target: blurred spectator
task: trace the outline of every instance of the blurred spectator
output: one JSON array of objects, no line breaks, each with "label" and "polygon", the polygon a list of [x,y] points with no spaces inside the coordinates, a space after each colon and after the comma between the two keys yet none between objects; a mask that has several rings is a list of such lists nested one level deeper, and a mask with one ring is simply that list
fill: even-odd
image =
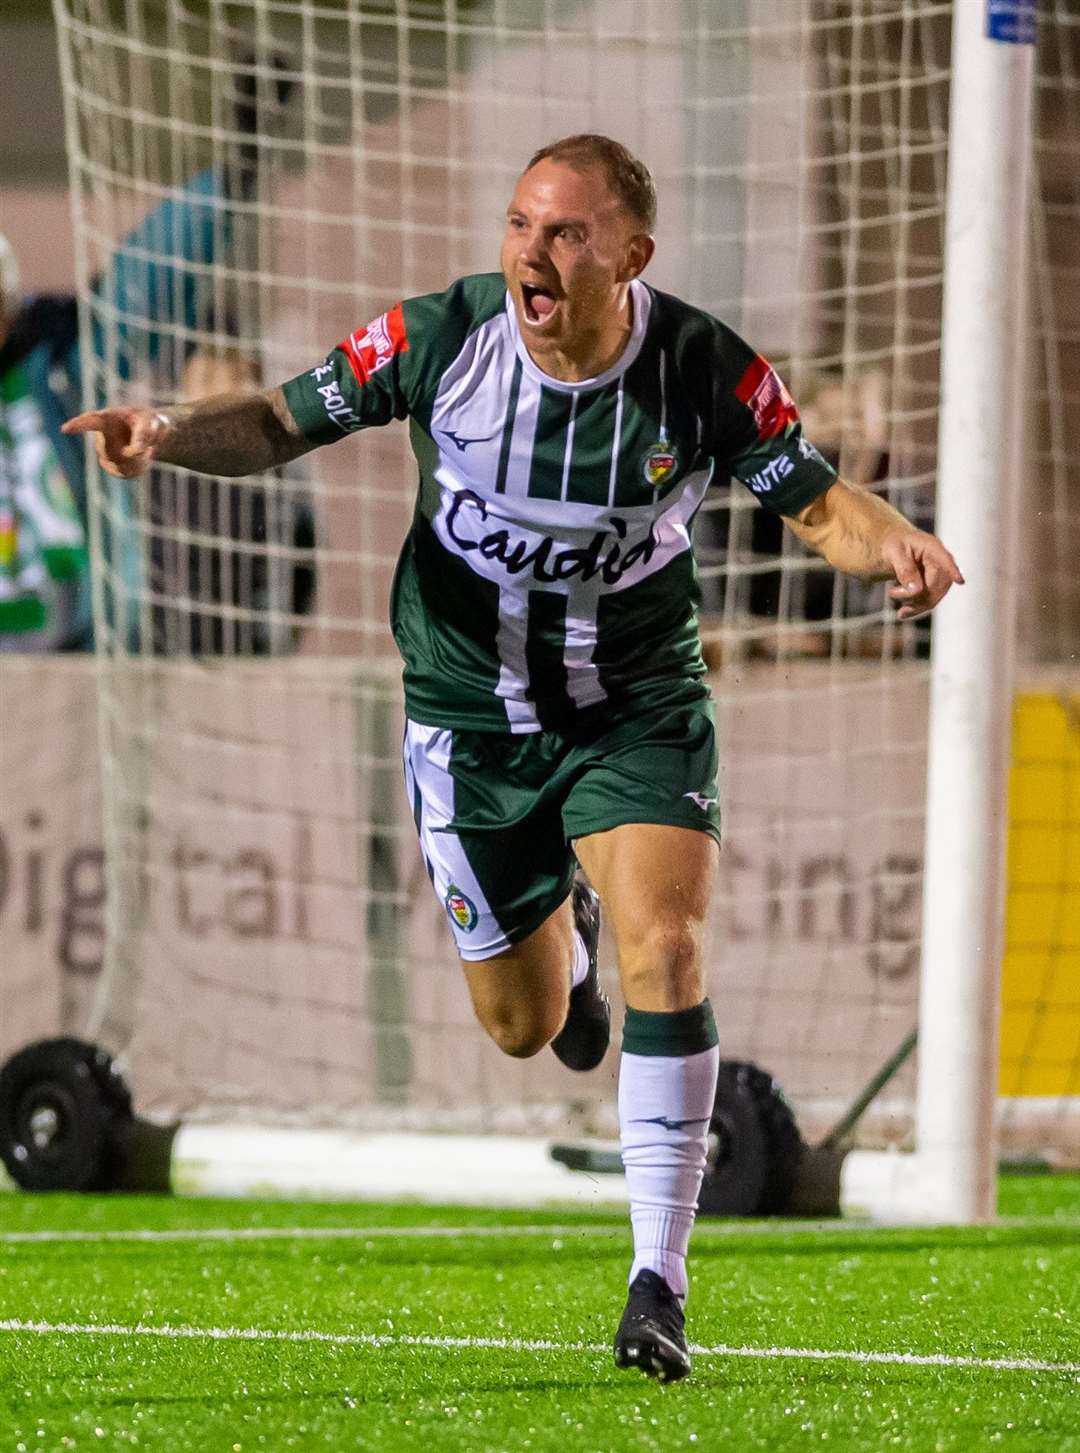
[{"label": "blurred spectator", "polygon": [[[879,372],[867,370],[856,380],[846,380],[838,373],[815,371],[803,377],[797,396],[804,432],[840,475],[853,484],[870,486],[881,481],[888,473],[888,432],[885,377]],[[868,611],[875,587],[847,579],[838,586],[834,572],[813,568],[798,572],[792,582],[792,598],[786,618],[797,626],[776,639],[776,645],[786,653],[808,656],[828,655],[832,645],[828,630],[814,627],[834,617],[836,590],[843,589],[848,613]],[[748,604],[751,616],[777,618],[780,612],[781,574],[780,569],[751,576]],[[750,549],[757,555],[779,556],[783,547],[783,525],[779,517],[765,510],[753,511]],[[758,646],[769,654],[770,638],[765,636]],[[805,621],[810,629],[797,629]]]},{"label": "blurred spectator", "polygon": [[[312,554],[315,541],[314,520],[301,475],[279,470],[269,485],[256,478],[229,480],[200,476],[173,469],[152,470],[148,484],[148,563],[153,651],[165,655],[260,655],[284,653],[295,648],[298,638],[297,618],[311,607],[315,582]],[[237,348],[197,352],[188,359],[182,378],[179,398],[187,400],[219,393],[248,393],[262,386],[259,366]]]},{"label": "blurred spectator", "polygon": [[886,376],[879,370],[864,368],[855,379],[845,380],[839,372],[812,372],[802,387],[801,413],[806,434],[848,481],[869,486],[884,479],[888,472],[888,409]]},{"label": "blurred spectator", "polygon": [[[241,57],[229,82],[234,138],[217,165],[198,172],[170,191],[118,245],[90,286],[93,299],[86,322],[89,358],[81,347],[78,306],[74,295],[21,297],[18,261],[6,239],[0,236],[0,651],[88,650],[93,646],[86,461],[83,441],[60,434],[60,425],[107,389],[132,384],[161,396],[184,387],[180,369],[207,368],[207,354],[191,356],[190,336],[213,333],[222,313],[232,314],[227,272],[218,276],[216,297],[209,269],[235,263],[237,202],[252,203],[258,188],[257,136],[263,111],[276,118],[287,103],[293,84],[277,78],[260,104],[253,60]],[[103,617],[108,633],[129,650],[138,649],[146,625],[145,586],[156,561],[144,538],[146,522],[135,518],[134,495],[122,482],[101,474],[97,547]],[[246,508],[240,491],[215,488],[228,503],[219,528],[227,541],[267,540],[266,492],[252,493]],[[311,576],[298,569],[289,576],[298,601],[274,601],[279,612],[306,607],[311,597]],[[310,511],[289,505],[292,546],[312,545]],[[219,628],[188,649],[232,649]],[[228,387],[244,385],[236,353],[225,353]],[[103,314],[115,319],[108,369]],[[260,568],[252,557],[251,600],[260,599]],[[228,549],[209,556],[211,573],[230,557]],[[187,392],[202,393],[214,383],[196,377]]]},{"label": "blurred spectator", "polygon": [[[6,239],[0,239],[0,651],[89,650],[93,644],[89,557],[86,458],[82,441],[61,435],[60,425],[84,406],[84,375],[89,373],[91,389],[101,386],[106,342],[94,308],[89,321],[92,355],[89,369],[82,351],[77,300],[73,295],[21,296],[18,261]],[[176,388],[169,376],[174,350],[166,345],[184,331],[209,326],[210,309],[200,273],[230,241],[230,229],[216,218],[222,197],[218,174],[209,170],[194,177],[176,197],[164,200],[116,248],[105,270],[90,287],[123,322],[117,329],[116,371],[122,381],[152,379],[159,391]],[[109,628],[132,649],[138,641],[137,603],[143,577],[142,547],[130,491],[120,482],[102,475],[100,558],[104,571],[103,605]]]},{"label": "blurred spectator", "polygon": [[91,624],[84,460],[82,444],[59,433],[62,422],[81,407],[77,312],[74,297],[22,297],[18,260],[7,240],[0,235],[0,651],[85,650],[91,643]]},{"label": "blurred spectator", "polygon": [[[705,513],[699,538],[699,559],[708,567],[703,593],[702,635],[705,658],[711,669],[719,669],[733,642],[725,628],[731,625],[749,637],[736,648],[735,654],[825,656],[832,650],[831,633],[824,624],[836,615],[836,590],[844,590],[844,614],[872,613],[876,608],[876,587],[849,578],[838,588],[833,572],[818,569],[809,554],[807,568],[790,571],[782,610],[784,527],[779,516],[759,508],[742,509],[737,515],[728,508]],[[865,371],[857,381],[847,381],[838,373],[821,370],[803,373],[796,396],[805,435],[842,476],[852,483],[872,486],[886,477],[889,467],[886,380],[881,372]],[[776,560],[776,569],[761,569],[762,562]],[[781,363],[777,369],[786,380],[787,371]]]}]

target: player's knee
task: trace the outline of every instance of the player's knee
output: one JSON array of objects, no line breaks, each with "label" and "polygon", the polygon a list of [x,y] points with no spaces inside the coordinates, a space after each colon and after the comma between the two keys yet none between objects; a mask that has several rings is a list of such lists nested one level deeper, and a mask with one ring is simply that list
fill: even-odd
[{"label": "player's knee", "polygon": [[699,1002],[704,994],[702,963],[702,924],[693,920],[660,916],[637,935],[631,944],[620,945],[621,974],[624,990],[631,1002],[639,1002],[643,995],[649,997],[660,987],[666,990],[665,996],[682,1003]]},{"label": "player's knee", "polygon": [[512,1057],[523,1059],[533,1057],[546,1047],[559,1031],[562,1021],[557,1006],[523,1006],[511,1005],[498,1007],[485,1013],[481,1018],[482,1026],[502,1052]]}]

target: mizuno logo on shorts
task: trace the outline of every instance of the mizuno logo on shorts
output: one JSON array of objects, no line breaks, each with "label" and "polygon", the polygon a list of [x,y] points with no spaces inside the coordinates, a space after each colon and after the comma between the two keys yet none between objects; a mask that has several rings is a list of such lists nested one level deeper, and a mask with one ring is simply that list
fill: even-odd
[{"label": "mizuno logo on shorts", "polygon": [[707,813],[710,806],[714,805],[718,802],[718,798],[714,797],[708,797],[703,794],[692,791],[683,794],[683,797],[691,800],[702,811]]}]

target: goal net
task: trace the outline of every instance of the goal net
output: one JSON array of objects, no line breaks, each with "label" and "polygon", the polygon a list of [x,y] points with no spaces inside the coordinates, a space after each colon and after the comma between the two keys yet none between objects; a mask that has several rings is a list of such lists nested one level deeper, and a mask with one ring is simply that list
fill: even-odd
[{"label": "goal net", "polygon": [[[920,524],[933,521],[952,4],[930,0],[94,0],[57,0],[80,276],[86,401],[163,400],[290,378],[396,300],[496,266],[502,210],[523,163],[536,147],[572,131],[607,131],[644,157],[656,178],[662,209],[650,281],[721,316],[775,362],[800,405],[808,433],[848,478],[879,490]],[[140,1107],[167,1113],[337,1124],[612,1133],[616,1054],[593,1076],[569,1078],[549,1055],[524,1064],[502,1058],[474,1025],[441,906],[431,895],[399,777],[400,684],[387,622],[388,582],[413,507],[415,472],[402,428],[356,435],[274,476],[225,483],[163,466],[135,489],[95,473],[92,494],[108,945],[104,967],[69,996],[67,1025],[123,1053]],[[726,850],[708,934],[709,985],[726,1057],[751,1059],[778,1076],[809,1138],[824,1132],[917,1025],[930,625],[896,623],[882,589],[835,577],[739,489],[719,488],[696,522],[704,645],[719,713]],[[1076,675],[1080,396],[1075,310],[1078,25],[1062,2],[1044,7],[1039,41],[1038,154],[1032,254],[1033,333],[1027,560],[1041,593],[1027,601],[1021,648],[1041,674],[1018,699],[1001,1079],[1006,1145],[1077,1157],[1080,1080],[1080,737]],[[892,1078],[858,1128],[864,1144],[903,1144],[910,1138],[917,1054]]]}]

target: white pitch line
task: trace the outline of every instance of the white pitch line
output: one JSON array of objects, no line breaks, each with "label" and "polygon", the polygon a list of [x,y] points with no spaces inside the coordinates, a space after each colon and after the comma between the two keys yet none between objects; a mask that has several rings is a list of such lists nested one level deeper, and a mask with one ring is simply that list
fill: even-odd
[{"label": "white pitch line", "polygon": [[[210,1227],[204,1228],[16,1231],[0,1232],[0,1244],[97,1243],[158,1243],[211,1241],[423,1239],[459,1239],[513,1236],[564,1238],[624,1234],[627,1223],[621,1219],[607,1223],[476,1225],[465,1226],[435,1225],[348,1227]],[[924,1231],[935,1228],[902,1223],[888,1224],[850,1219],[819,1221],[698,1221],[694,1237],[751,1238],[763,1236],[856,1234],[903,1231]],[[1057,1229],[1080,1230],[1080,1217],[1005,1217],[978,1229],[989,1230]]]},{"label": "white pitch line", "polygon": [[325,1239],[363,1240],[378,1239],[503,1237],[517,1235],[559,1238],[585,1234],[625,1234],[626,1226],[621,1222],[601,1226],[565,1225],[451,1226],[291,1227],[182,1228],[159,1230],[133,1228],[95,1231],[67,1230],[50,1230],[0,1233],[0,1244],[135,1242],[153,1243],[199,1241],[317,1240]]},{"label": "white pitch line", "polygon": [[[204,1328],[174,1325],[53,1323],[10,1319],[0,1322],[0,1333],[73,1336],[152,1337],[193,1340],[307,1343],[378,1348],[419,1347],[441,1350],[494,1350],[518,1352],[556,1352],[609,1353],[607,1343],[561,1342],[545,1339],[532,1339],[323,1332],[316,1329]],[[871,1352],[851,1350],[781,1347],[754,1348],[723,1345],[691,1347],[698,1356],[768,1360],[781,1359],[848,1362],[860,1364],[918,1366],[973,1370],[1042,1372],[1080,1375],[1080,1363],[1047,1361],[1024,1358],[986,1358],[902,1352]]]}]

